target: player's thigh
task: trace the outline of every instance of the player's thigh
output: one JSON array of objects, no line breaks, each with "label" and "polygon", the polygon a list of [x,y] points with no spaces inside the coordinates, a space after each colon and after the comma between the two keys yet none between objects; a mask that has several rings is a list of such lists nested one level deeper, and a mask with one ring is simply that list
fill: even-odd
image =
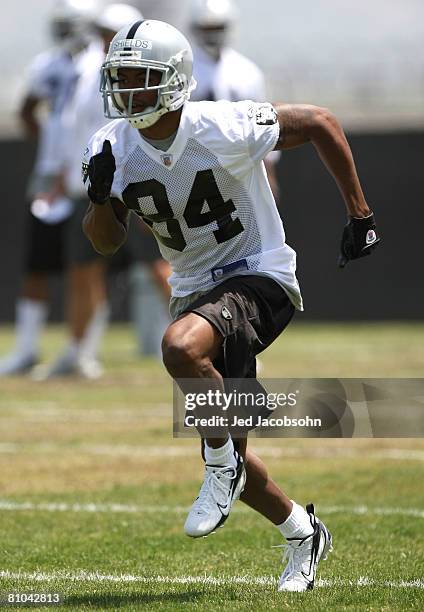
[{"label": "player's thigh", "polygon": [[[214,367],[227,379],[254,379],[256,375],[255,356],[268,347],[285,328],[293,316],[294,308],[282,287],[273,279],[258,275],[242,275],[232,277],[221,283],[210,291],[201,295],[185,306],[184,312],[195,313],[209,321],[220,333],[223,339],[223,348],[218,355]],[[171,311],[173,305],[171,300]]]}]

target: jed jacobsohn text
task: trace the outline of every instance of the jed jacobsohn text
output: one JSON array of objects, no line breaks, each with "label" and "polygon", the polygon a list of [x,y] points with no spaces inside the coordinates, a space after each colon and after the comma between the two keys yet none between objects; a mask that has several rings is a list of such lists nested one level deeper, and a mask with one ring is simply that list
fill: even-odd
[{"label": "jed jacobsohn text", "polygon": [[319,428],[323,425],[321,419],[307,416],[300,418],[291,418],[286,415],[280,418],[261,417],[260,415],[243,418],[235,416],[231,419],[223,416],[213,416],[206,418],[198,418],[191,414],[185,417],[184,422],[185,426],[190,427],[213,427],[211,428],[228,427],[250,428],[255,427],[273,427],[277,428],[286,427],[294,427]]},{"label": "jed jacobsohn text", "polygon": [[202,407],[207,406],[211,408],[217,407],[223,411],[227,411],[230,406],[240,406],[265,407],[270,410],[286,406],[292,407],[296,405],[297,399],[298,391],[286,394],[284,393],[248,393],[235,391],[226,393],[220,390],[209,390],[204,393],[187,393],[185,397],[185,406],[186,410],[194,410],[198,407]]}]

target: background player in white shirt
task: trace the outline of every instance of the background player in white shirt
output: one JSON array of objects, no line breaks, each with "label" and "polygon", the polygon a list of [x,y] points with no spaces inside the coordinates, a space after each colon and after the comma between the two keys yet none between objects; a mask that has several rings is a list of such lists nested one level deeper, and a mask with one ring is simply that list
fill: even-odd
[{"label": "background player in white shirt", "polygon": [[[255,355],[270,345],[289,322],[296,308],[303,308],[295,271],[295,252],[286,244],[284,232],[261,161],[272,149],[288,149],[311,141],[339,188],[350,218],[343,232],[340,264],[370,253],[379,241],[372,214],[365,200],[348,143],[337,120],[328,110],[308,105],[299,105],[188,101],[193,84],[191,47],[184,36],[167,23],[145,20],[122,29],[113,40],[103,70],[103,91],[108,110],[122,117],[97,132],[91,140],[83,165],[91,202],[84,221],[84,230],[99,253],[113,254],[126,240],[131,209],[152,227],[164,256],[173,267],[171,311],[174,318],[163,339],[163,359],[168,372],[186,389],[185,379],[206,380],[212,388],[224,390],[225,377],[246,378],[255,384]],[[262,461],[247,448],[247,439],[234,440],[225,432],[218,437],[207,435],[204,446],[205,480],[184,525],[186,533],[193,537],[208,535],[225,521],[237,497],[273,522],[287,540],[288,564],[280,579],[279,590],[304,591],[313,587],[317,563],[331,550],[331,535],[309,505],[306,511],[292,500],[271,480]]]},{"label": "background player in white shirt", "polygon": [[91,135],[107,122],[103,110],[103,101],[99,90],[100,84],[100,69],[111,41],[115,34],[126,23],[142,18],[141,13],[134,7],[126,4],[118,3],[105,6],[93,16],[93,25],[98,37],[88,48],[79,62],[79,77],[74,93],[64,108],[62,142],[66,142],[61,171],[65,191],[73,202],[73,211],[68,226],[68,284],[67,299],[69,334],[70,338],[66,347],[51,365],[38,369],[35,375],[38,379],[42,379],[77,373],[89,378],[98,378],[102,373],[102,367],[98,359],[98,351],[108,321],[109,309],[107,303],[105,272],[105,262],[92,248],[83,234],[81,224],[87,205],[87,194],[81,179],[81,156]]},{"label": "background player in white shirt", "polygon": [[[190,15],[190,24],[194,39],[193,52],[194,57],[193,74],[197,84],[191,96],[192,101],[225,99],[233,102],[247,99],[259,102],[266,100],[265,78],[259,67],[252,61],[229,46],[228,41],[237,17],[237,12],[232,0],[192,0]],[[279,204],[279,188],[276,172],[276,165],[280,157],[280,152],[272,151],[264,160],[269,182],[278,207]]]},{"label": "background player in white shirt", "polygon": [[[68,101],[72,98],[78,78],[81,60],[85,61],[88,52],[86,48],[92,39],[91,24],[95,6],[94,0],[88,0],[83,3],[72,0],[62,0],[55,3],[50,16],[51,33],[55,43],[54,48],[37,56],[30,67],[26,93],[20,109],[20,115],[27,137],[37,141],[37,152],[33,172],[28,189],[28,199],[33,202],[28,219],[27,251],[23,287],[16,309],[16,345],[14,350],[0,362],[0,376],[28,371],[37,361],[39,354],[39,338],[48,312],[48,280],[50,274],[63,271],[67,226],[72,210],[71,202],[64,197],[64,187],[61,178],[65,149],[63,111]],[[44,120],[40,119],[40,109],[47,105],[47,114]]]}]

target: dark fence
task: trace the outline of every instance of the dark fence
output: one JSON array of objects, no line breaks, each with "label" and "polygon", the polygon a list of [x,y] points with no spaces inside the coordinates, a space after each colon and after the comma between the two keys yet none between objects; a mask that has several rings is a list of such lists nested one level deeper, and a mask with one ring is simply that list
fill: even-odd
[{"label": "dark fence", "polygon": [[349,138],[368,203],[374,209],[382,239],[379,249],[371,256],[351,263],[343,270],[337,268],[336,263],[342,229],[345,219],[344,205],[338,193],[336,186],[311,146],[306,146],[285,152],[279,170],[282,193],[282,214],[286,225],[287,240],[298,252],[298,274],[303,292],[307,317],[315,319],[424,319],[423,242],[424,212],[423,196],[424,176],[424,135],[421,131],[400,133],[353,135]]},{"label": "dark fence", "polygon": [[[372,256],[349,264],[343,271],[336,266],[340,238],[345,220],[344,206],[335,184],[310,145],[283,153],[278,170],[282,194],[281,212],[284,219],[288,243],[298,252],[298,273],[304,297],[306,311],[302,318],[317,319],[408,319],[424,319],[423,247],[424,209],[423,196],[424,136],[422,132],[355,134],[349,138],[369,204],[374,209],[382,237],[382,245]],[[0,141],[0,156],[2,172],[1,187],[0,264],[0,321],[12,321],[14,317],[14,303],[20,288],[23,264],[25,232],[25,189],[34,151],[21,141]],[[115,318],[126,318],[126,285],[123,274],[111,278],[112,302]],[[60,319],[62,308],[63,279],[54,279],[52,283],[53,318]]]}]

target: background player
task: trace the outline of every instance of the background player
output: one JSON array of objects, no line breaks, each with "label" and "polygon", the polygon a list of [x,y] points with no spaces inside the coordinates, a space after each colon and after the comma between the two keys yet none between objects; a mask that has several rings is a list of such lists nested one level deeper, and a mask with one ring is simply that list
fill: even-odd
[{"label": "background player", "polygon": [[[55,45],[52,49],[37,56],[30,68],[27,89],[19,112],[27,137],[37,141],[37,153],[33,172],[28,189],[28,198],[35,203],[28,218],[28,229],[26,267],[22,291],[16,307],[16,345],[14,350],[0,362],[0,376],[28,371],[39,360],[39,337],[48,313],[48,278],[50,274],[63,271],[68,223],[72,210],[71,202],[63,197],[65,192],[61,174],[65,150],[63,113],[65,106],[73,94],[81,67],[95,50],[90,43],[93,39],[91,28],[92,20],[95,13],[96,3],[92,0],[82,3],[75,0],[63,0],[56,3],[51,15],[50,26]],[[48,109],[47,118],[41,122],[39,112],[46,104]]]},{"label": "background player", "polygon": [[[192,85],[192,54],[188,41],[176,30],[163,22],[143,21],[119,31],[104,66],[103,93],[118,114],[129,121],[116,121],[94,134],[83,166],[91,202],[84,221],[85,231],[98,251],[108,255],[116,251],[126,240],[130,210],[143,217],[152,227],[164,255],[173,267],[171,310],[175,318],[163,340],[163,359],[168,372],[176,379],[206,379],[217,388],[224,389],[224,376],[241,378],[254,375],[256,354],[267,347],[284,329],[302,301],[295,273],[295,253],[285,242],[285,236],[261,161],[273,149],[281,150],[311,142],[338,186],[350,217],[342,237],[342,263],[369,254],[379,241],[372,213],[366,203],[346,138],[336,118],[326,109],[305,105],[211,102],[187,103]],[[268,475],[263,462],[246,448],[246,439],[235,445],[230,436],[207,438],[204,448],[205,480],[184,526],[188,536],[206,536],[225,521],[237,496],[276,525],[287,541],[288,564],[280,579],[279,590],[304,591],[313,587],[317,563],[331,548],[331,536],[309,505],[306,511],[284,494]],[[143,45],[142,56],[136,51]]]},{"label": "background player", "polygon": [[100,343],[107,325],[109,313],[105,273],[105,262],[87,241],[82,231],[81,224],[87,205],[87,196],[81,178],[81,156],[91,135],[107,122],[104,115],[102,98],[100,94],[100,69],[112,39],[124,24],[143,18],[141,14],[135,7],[126,4],[118,3],[105,6],[93,16],[93,25],[98,36],[94,51],[86,56],[81,64],[79,78],[73,96],[69,100],[64,110],[62,139],[66,144],[62,172],[62,179],[66,193],[71,197],[73,204],[73,212],[69,221],[67,231],[68,259],[68,318],[70,339],[66,347],[55,361],[46,368],[40,369],[37,373],[39,379],[78,373],[88,378],[98,378],[102,373],[102,367],[98,359]]},{"label": "background player", "polygon": [[[266,100],[265,78],[259,67],[252,61],[227,44],[238,15],[232,0],[193,0],[191,5],[190,18],[190,25],[194,40],[193,51],[194,58],[193,75],[197,84],[191,96],[192,101],[203,100],[218,100],[225,99],[233,102],[247,99],[259,102]],[[273,151],[264,160],[269,182],[278,207],[279,204],[279,186],[276,174],[276,165],[280,157],[280,152]]]}]

